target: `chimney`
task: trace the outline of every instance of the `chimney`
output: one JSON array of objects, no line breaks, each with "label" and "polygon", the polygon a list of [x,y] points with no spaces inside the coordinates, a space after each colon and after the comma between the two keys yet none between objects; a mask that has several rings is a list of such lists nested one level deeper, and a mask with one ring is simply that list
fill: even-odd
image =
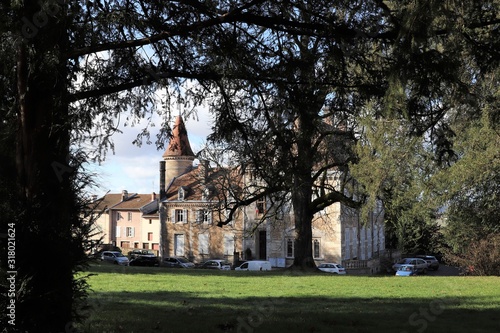
[{"label": "chimney", "polygon": [[208,177],[210,169],[210,162],[207,160],[200,160],[200,162],[198,166],[199,171],[198,169],[199,176],[202,180],[203,183],[207,183],[208,181]]},{"label": "chimney", "polygon": [[156,199],[156,194],[154,191],[151,196],[151,201],[155,201]]},{"label": "chimney", "polygon": [[166,178],[166,162],[164,161],[160,161],[160,199],[162,199],[165,197],[166,193],[165,190],[166,184],[165,176]]},{"label": "chimney", "polygon": [[128,192],[127,190],[123,190],[122,193],[122,201],[126,201],[128,198]]}]

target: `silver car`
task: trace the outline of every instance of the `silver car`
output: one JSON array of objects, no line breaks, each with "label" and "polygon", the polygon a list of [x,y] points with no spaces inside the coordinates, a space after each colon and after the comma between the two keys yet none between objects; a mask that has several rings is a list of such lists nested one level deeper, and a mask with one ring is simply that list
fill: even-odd
[{"label": "silver car", "polygon": [[393,271],[398,271],[398,268],[402,266],[403,265],[413,265],[417,274],[419,273],[426,274],[428,269],[428,264],[425,260],[418,258],[406,258],[402,259],[392,266]]},{"label": "silver car", "polygon": [[127,266],[129,265],[129,259],[124,255],[120,252],[116,251],[103,251],[101,256],[101,260],[105,262],[114,263],[112,264]]}]

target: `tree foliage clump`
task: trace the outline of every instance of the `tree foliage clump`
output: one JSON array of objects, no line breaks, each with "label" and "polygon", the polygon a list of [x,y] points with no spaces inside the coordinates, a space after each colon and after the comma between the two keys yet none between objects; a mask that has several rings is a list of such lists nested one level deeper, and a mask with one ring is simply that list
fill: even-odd
[{"label": "tree foliage clump", "polygon": [[491,233],[482,238],[477,238],[468,243],[468,249],[463,253],[459,253],[448,251],[445,255],[445,259],[449,262],[462,268],[462,274],[466,275],[481,276],[493,275],[494,276],[500,276],[500,233]]},{"label": "tree foliage clump", "polygon": [[[494,253],[498,250],[494,241],[500,232],[500,158],[498,154],[500,146],[500,133],[497,121],[493,121],[492,105],[488,105],[481,117],[466,124],[460,124],[461,134],[457,136],[455,147],[461,158],[453,165],[436,176],[436,188],[447,206],[444,227],[445,250],[449,253],[451,258],[466,258],[470,260],[468,265],[479,266],[484,265],[474,260],[489,260],[500,261]],[[490,92],[498,95],[498,87],[491,87]],[[486,269],[477,269],[474,274],[489,271]],[[466,261],[454,260],[463,265]],[[479,248],[484,252],[481,257]],[[491,240],[490,246],[485,240]],[[490,274],[498,274],[490,270]]]},{"label": "tree foliage clump", "polygon": [[[389,84],[380,113],[376,107],[368,108],[359,121],[363,130],[356,149],[360,161],[350,169],[371,196],[379,196],[384,199],[388,226],[397,235],[395,244],[402,249],[413,248],[417,238],[403,231],[428,226],[428,233],[439,228],[446,236],[444,243],[460,243],[459,234],[464,216],[458,218],[457,212],[482,219],[486,216],[498,221],[495,200],[499,193],[492,176],[498,172],[498,120],[498,73],[499,64],[498,43],[500,5],[498,1],[445,2],[433,1],[403,1],[392,7],[398,14],[398,24],[401,28],[398,38],[398,47],[394,48],[392,67]],[[477,207],[476,212],[464,213],[470,205]],[[419,248],[428,248],[426,242],[420,242]]]}]

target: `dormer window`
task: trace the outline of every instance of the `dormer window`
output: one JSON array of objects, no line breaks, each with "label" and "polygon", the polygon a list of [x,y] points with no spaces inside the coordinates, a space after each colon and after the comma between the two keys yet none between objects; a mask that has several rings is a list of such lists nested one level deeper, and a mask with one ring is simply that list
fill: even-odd
[{"label": "dormer window", "polygon": [[202,198],[202,200],[207,201],[210,197],[211,192],[209,188],[205,188],[203,191]]},{"label": "dormer window", "polygon": [[203,190],[202,196],[202,200],[207,201],[209,200],[216,195],[216,190],[214,186],[212,185],[207,185]]},{"label": "dormer window", "polygon": [[178,200],[180,201],[184,201],[185,199],[187,190],[183,187],[180,187],[178,191]]}]

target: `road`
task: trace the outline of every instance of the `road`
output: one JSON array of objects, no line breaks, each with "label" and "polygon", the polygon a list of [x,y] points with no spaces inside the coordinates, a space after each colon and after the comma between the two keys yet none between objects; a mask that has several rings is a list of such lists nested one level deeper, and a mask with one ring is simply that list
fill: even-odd
[{"label": "road", "polygon": [[455,267],[443,265],[440,265],[439,269],[437,271],[429,270],[427,274],[427,275],[432,276],[458,276],[459,274],[459,269]]}]

